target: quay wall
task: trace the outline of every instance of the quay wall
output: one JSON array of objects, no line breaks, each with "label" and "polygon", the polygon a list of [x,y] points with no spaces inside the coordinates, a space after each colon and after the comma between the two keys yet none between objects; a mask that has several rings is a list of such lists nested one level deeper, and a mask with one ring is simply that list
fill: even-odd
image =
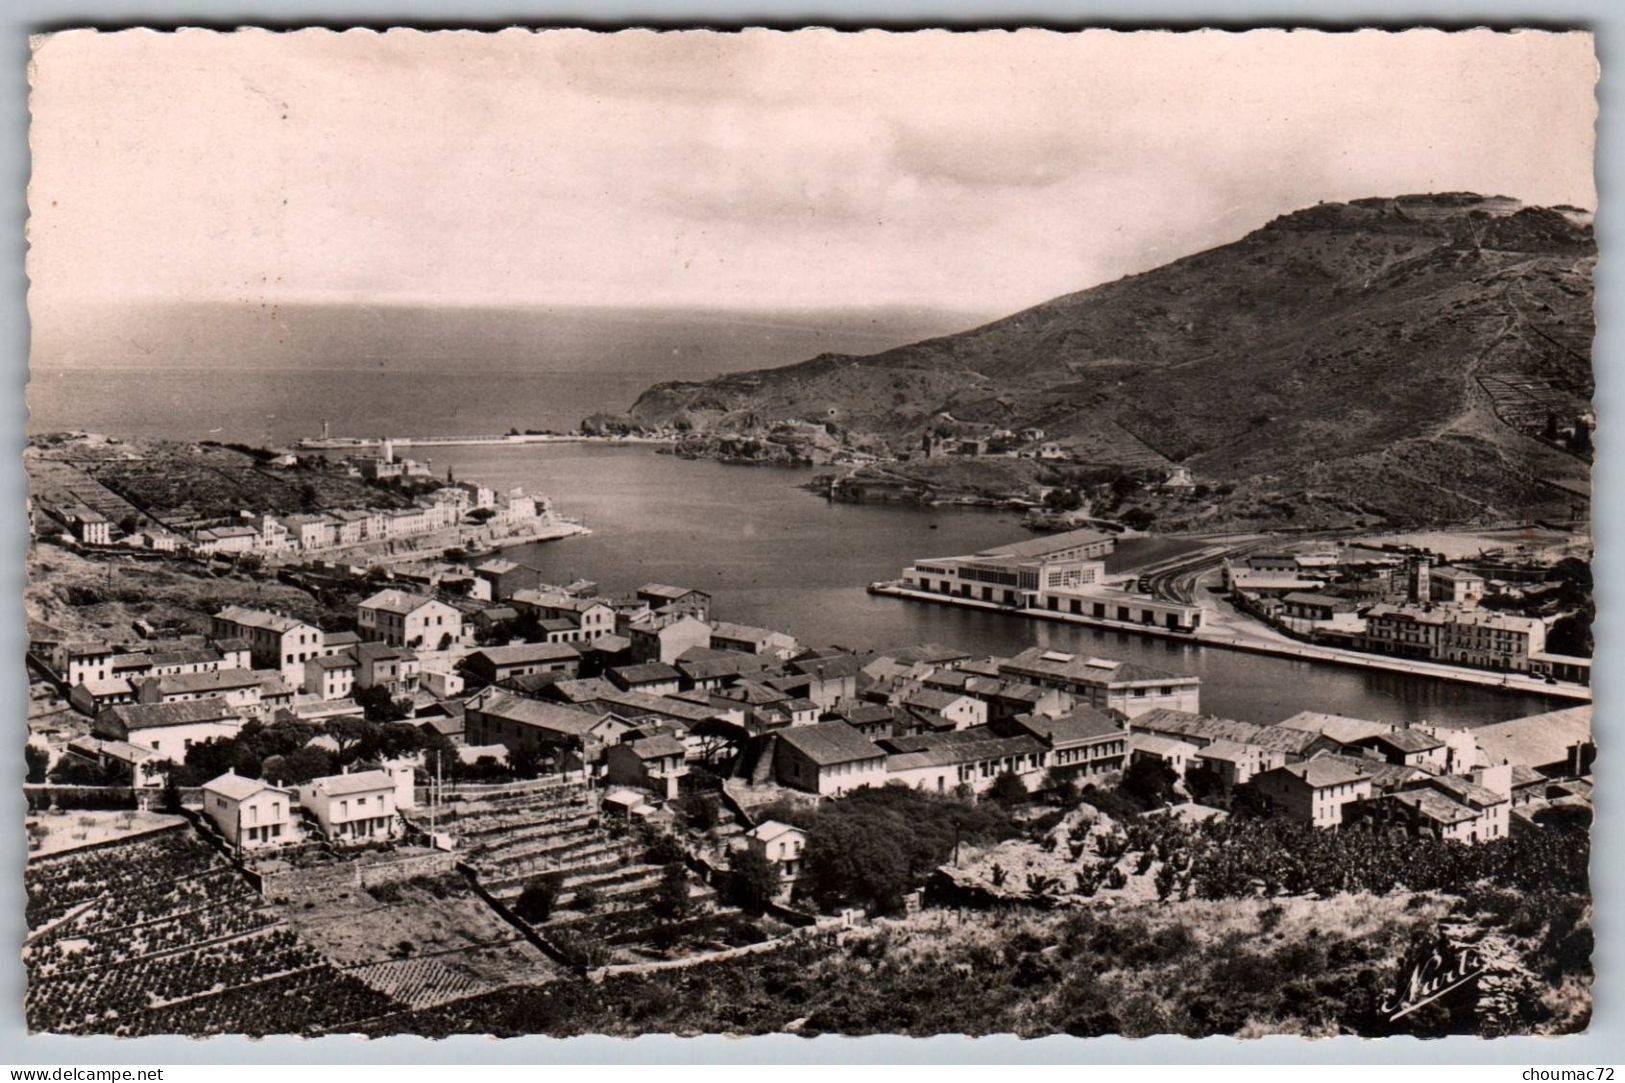
[{"label": "quay wall", "polygon": [[1203,629],[1191,634],[1152,626],[1076,614],[1021,608],[961,597],[929,593],[911,589],[896,583],[875,583],[869,587],[871,593],[917,601],[1004,613],[1033,619],[1078,624],[1158,638],[1178,640],[1203,646],[1357,668],[1374,669],[1445,681],[1472,684],[1586,702],[1593,700],[1590,687],[1563,682],[1548,684],[1539,679],[1414,660],[1297,644],[1280,644],[1229,638]]}]

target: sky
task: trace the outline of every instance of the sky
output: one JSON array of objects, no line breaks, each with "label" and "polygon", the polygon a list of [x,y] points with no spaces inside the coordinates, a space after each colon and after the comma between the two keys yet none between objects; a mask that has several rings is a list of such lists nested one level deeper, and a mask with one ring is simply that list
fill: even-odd
[{"label": "sky", "polygon": [[31,77],[30,302],[36,312],[71,313],[94,305],[175,301],[704,306],[754,308],[907,305],[1007,312],[1232,240],[1284,213],[1323,201],[1418,192],[1468,190],[1592,208],[1596,62],[1590,35],[1528,32],[975,33],[456,33],[68,32],[36,41]]}]

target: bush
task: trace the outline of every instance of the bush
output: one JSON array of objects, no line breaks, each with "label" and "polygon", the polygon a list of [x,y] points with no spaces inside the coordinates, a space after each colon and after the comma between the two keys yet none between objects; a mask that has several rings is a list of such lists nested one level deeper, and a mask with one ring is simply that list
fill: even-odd
[{"label": "bush", "polygon": [[582,913],[590,913],[598,909],[601,904],[601,896],[596,889],[589,885],[579,889],[574,893],[571,904],[571,908]]},{"label": "bush", "polygon": [[673,835],[662,833],[654,837],[644,850],[642,859],[644,863],[654,865],[665,865],[683,861],[686,855],[682,845]]},{"label": "bush", "polygon": [[780,878],[777,866],[758,850],[746,848],[734,851],[731,855],[725,889],[728,901],[748,911],[761,912],[777,895],[780,888]]},{"label": "bush", "polygon": [[716,800],[708,795],[700,794],[691,794],[681,798],[679,808],[685,825],[691,830],[703,832],[715,827],[719,819],[719,808]]},{"label": "bush", "polygon": [[545,922],[551,915],[562,892],[564,880],[562,873],[552,872],[526,883],[515,905],[515,912],[524,920],[533,924]]},{"label": "bush", "polygon": [[950,858],[956,843],[993,843],[1020,833],[1001,805],[991,802],[978,804],[895,785],[861,789],[821,808],[810,820],[802,889],[823,907],[852,902],[886,912],[899,908],[904,895],[922,885],[934,870]]},{"label": "bush", "polygon": [[1134,761],[1125,770],[1118,788],[1121,795],[1138,805],[1143,811],[1168,805],[1175,795],[1175,786],[1179,778],[1171,766],[1159,759],[1147,757]]},{"label": "bush", "polygon": [[680,921],[688,912],[691,904],[687,871],[682,862],[673,862],[664,866],[660,881],[649,904],[649,910],[658,917],[667,922]]},{"label": "bush", "polygon": [[1030,799],[1025,785],[1014,772],[1007,770],[997,775],[988,791],[988,797],[992,800],[1008,807],[1012,807],[1026,803]]}]

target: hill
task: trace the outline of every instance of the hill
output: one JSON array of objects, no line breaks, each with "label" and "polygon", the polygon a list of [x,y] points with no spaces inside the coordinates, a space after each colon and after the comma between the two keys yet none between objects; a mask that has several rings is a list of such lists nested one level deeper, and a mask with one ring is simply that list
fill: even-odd
[{"label": "hill", "polygon": [[1451,193],[1325,204],[1284,215],[1235,242],[1058,299],[968,331],[866,356],[826,354],[793,366],[734,373],[708,381],[657,384],[629,411],[632,424],[716,433],[758,433],[788,419],[821,424],[855,447],[884,443],[894,453],[912,453],[931,434],[1039,427],[1078,461],[1096,465],[1184,464],[1199,481],[1225,483],[1256,500],[1305,509],[1311,523],[1362,515],[1394,522],[1477,522],[1568,512],[1573,492],[1587,489],[1589,447],[1571,452],[1563,430],[1590,416],[1593,273],[1596,251],[1589,214],[1571,207],[1530,207],[1504,197]]}]

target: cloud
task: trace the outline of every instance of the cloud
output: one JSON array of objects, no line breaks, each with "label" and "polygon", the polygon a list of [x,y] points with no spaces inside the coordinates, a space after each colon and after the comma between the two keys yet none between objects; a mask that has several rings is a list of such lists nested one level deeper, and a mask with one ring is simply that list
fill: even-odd
[{"label": "cloud", "polygon": [[1590,169],[1596,64],[1588,35],[1413,32],[1405,34],[889,34],[391,33],[58,34],[35,55],[29,273],[36,303],[163,297],[437,298],[448,303],[911,304],[1020,307],[1237,237],[1274,216],[1320,200],[1453,188],[1497,191],[1538,202],[1595,205]]}]

